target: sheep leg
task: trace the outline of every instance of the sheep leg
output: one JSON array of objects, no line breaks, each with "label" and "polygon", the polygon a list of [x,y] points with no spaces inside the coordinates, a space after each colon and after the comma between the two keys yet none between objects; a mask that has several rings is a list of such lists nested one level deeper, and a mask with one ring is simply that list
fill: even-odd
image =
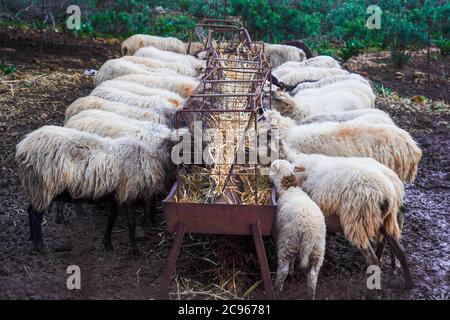
[{"label": "sheep leg", "polygon": [[282,291],[283,287],[283,284],[289,273],[289,268],[290,262],[287,260],[279,260],[278,262],[276,278],[275,283],[275,289],[277,292]]},{"label": "sheep leg", "polygon": [[30,226],[30,236],[33,243],[34,249],[42,254],[46,253],[43,240],[42,231],[43,212],[38,212],[33,209],[31,205],[29,205],[28,210]]},{"label": "sheep leg", "polygon": [[78,202],[75,202],[74,204],[76,212],[81,216],[85,217],[86,215],[87,217],[87,213],[83,206],[83,204]]},{"label": "sheep leg", "polygon": [[112,244],[112,230],[115,223],[117,219],[118,211],[118,206],[117,204],[114,200],[111,204],[110,213],[108,219],[107,227],[104,236],[103,240],[104,248],[105,251],[112,251],[114,248]]},{"label": "sheep leg", "polygon": [[123,206],[124,210],[126,213],[129,231],[130,244],[131,248],[131,252],[133,256],[137,256],[141,254],[138,248],[136,238],[136,220],[135,211],[133,206]]},{"label": "sheep leg", "polygon": [[311,266],[307,276],[307,288],[308,286],[310,296],[312,300],[315,300],[315,294],[318,277],[318,271],[316,270],[316,266]]},{"label": "sheep leg", "polygon": [[379,241],[377,245],[376,252],[376,256],[380,264],[384,251],[385,247],[385,243],[386,243],[385,239],[383,236],[382,240]]},{"label": "sheep leg", "polygon": [[[361,249],[361,251],[364,256],[367,266],[375,265],[379,266],[379,261],[371,245],[369,245],[365,248]],[[379,290],[371,289],[367,288],[366,297],[369,300],[379,299],[379,298],[378,294]]]},{"label": "sheep leg", "polygon": [[156,225],[156,207],[155,202],[156,198],[155,196],[151,196],[146,199],[144,206],[144,219],[143,223],[148,226],[152,226]]},{"label": "sheep leg", "polygon": [[55,222],[58,224],[63,224],[65,223],[64,214],[64,209],[65,205],[63,201],[58,201],[56,204],[56,217]]},{"label": "sheep leg", "polygon": [[409,268],[404,250],[400,243],[398,239],[389,235],[385,235],[386,238],[389,244],[393,250],[395,255],[398,259],[400,262],[402,268],[405,281],[405,287],[406,289],[410,289],[414,287],[414,282],[411,275]]}]

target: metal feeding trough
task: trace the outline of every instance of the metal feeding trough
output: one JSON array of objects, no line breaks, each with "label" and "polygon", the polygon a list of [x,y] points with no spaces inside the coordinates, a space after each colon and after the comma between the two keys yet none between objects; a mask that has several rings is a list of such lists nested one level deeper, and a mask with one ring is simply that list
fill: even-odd
[{"label": "metal feeding trough", "polygon": [[[276,212],[275,193],[271,188],[267,176],[262,172],[268,168],[257,161],[250,161],[250,153],[257,150],[257,143],[238,134],[232,141],[224,132],[231,130],[248,133],[255,138],[258,134],[258,113],[262,107],[264,94],[263,89],[265,83],[270,80],[270,70],[263,54],[263,44],[252,42],[247,32],[240,23],[220,20],[207,20],[198,25],[209,30],[206,44],[208,55],[207,67],[205,76],[193,94],[186,101],[183,107],[177,114],[176,127],[187,127],[195,138],[195,129],[202,133],[212,129],[216,132],[215,138],[202,143],[202,148],[209,148],[210,153],[217,155],[225,145],[232,147],[221,159],[208,164],[192,161],[178,165],[177,180],[166,199],[162,203],[167,222],[167,231],[177,233],[171,250],[167,267],[161,286],[161,297],[166,297],[185,233],[215,234],[222,235],[252,235],[254,241],[267,298],[273,298],[273,293],[267,259],[262,236],[271,235]],[[191,160],[199,153],[203,154],[203,149],[199,151],[195,151],[188,155]],[[243,153],[243,161],[239,161],[238,151]]]}]

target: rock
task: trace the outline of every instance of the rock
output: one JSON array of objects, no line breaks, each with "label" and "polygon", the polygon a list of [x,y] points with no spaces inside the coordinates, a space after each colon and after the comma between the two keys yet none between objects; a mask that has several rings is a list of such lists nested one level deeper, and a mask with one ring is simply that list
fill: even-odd
[{"label": "rock", "polygon": [[40,64],[40,60],[39,59],[35,57],[35,58],[32,59],[33,63],[38,64]]},{"label": "rock", "polygon": [[154,8],[154,11],[159,14],[163,14],[167,12],[166,11],[162,6],[158,6]]},{"label": "rock", "polygon": [[425,73],[418,71],[414,71],[414,77],[420,79],[426,78],[425,77]]},{"label": "rock", "polygon": [[396,72],[394,78],[400,80],[402,80],[404,78],[404,74],[401,72]]},{"label": "rock", "polygon": [[385,69],[387,68],[387,64],[385,63],[381,63],[380,62],[379,67]]},{"label": "rock", "polygon": [[41,116],[42,119],[47,119],[48,117],[49,116],[45,113],[41,114]]}]

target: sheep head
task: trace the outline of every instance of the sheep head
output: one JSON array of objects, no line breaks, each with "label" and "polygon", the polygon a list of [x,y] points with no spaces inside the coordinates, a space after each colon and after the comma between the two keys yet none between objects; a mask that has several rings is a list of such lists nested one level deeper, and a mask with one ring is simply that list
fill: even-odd
[{"label": "sheep head", "polygon": [[294,174],[294,168],[292,164],[286,160],[277,160],[273,161],[269,171],[269,177],[279,192],[289,189],[289,188],[298,186],[298,181]]}]

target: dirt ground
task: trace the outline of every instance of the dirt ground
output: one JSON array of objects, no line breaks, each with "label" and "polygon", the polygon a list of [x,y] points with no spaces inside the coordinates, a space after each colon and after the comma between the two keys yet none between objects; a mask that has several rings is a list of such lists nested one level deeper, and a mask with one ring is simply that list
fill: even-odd
[{"label": "dirt ground", "polygon": [[[67,43],[57,37],[46,46],[41,60],[39,47],[34,38],[12,30],[0,30],[0,57],[5,63],[17,66],[18,71],[12,75],[0,76],[0,299],[156,299],[173,236],[164,231],[164,218],[160,212],[158,226],[141,232],[139,243],[143,256],[135,258],[130,255],[126,223],[124,217],[120,217],[113,235],[114,252],[102,251],[101,237],[106,225],[107,205],[86,205],[87,215],[82,215],[68,204],[65,212],[66,224],[56,224],[54,210],[46,214],[43,229],[48,255],[41,255],[33,251],[28,240],[27,199],[18,180],[14,159],[15,145],[28,133],[46,124],[62,125],[65,108],[75,99],[89,94],[92,89],[92,78],[82,75],[86,68],[97,68],[107,59],[119,54],[118,42],[70,39]],[[450,112],[448,104],[434,101],[414,102],[396,95],[378,97],[377,106],[388,112],[399,126],[409,131],[424,151],[416,183],[406,187],[406,221],[402,240],[408,256],[416,286],[412,291],[401,290],[402,278],[399,272],[391,269],[388,253],[382,264],[382,299],[450,299],[450,214],[450,134],[449,130]],[[225,237],[188,235],[185,240],[171,289],[171,299],[183,299],[262,298],[262,289],[253,245],[250,237]],[[340,236],[328,235],[325,261],[319,279],[317,297],[321,299],[365,299],[365,278],[362,256]],[[287,280],[281,299],[301,299],[305,292],[305,277],[300,274]],[[69,265],[78,265],[81,270],[81,290],[68,290],[66,286],[67,275],[66,270]],[[274,240],[267,238],[266,243],[271,271],[276,269]],[[447,81],[442,90],[448,93],[450,88]],[[404,96],[416,94],[414,90]]]}]

